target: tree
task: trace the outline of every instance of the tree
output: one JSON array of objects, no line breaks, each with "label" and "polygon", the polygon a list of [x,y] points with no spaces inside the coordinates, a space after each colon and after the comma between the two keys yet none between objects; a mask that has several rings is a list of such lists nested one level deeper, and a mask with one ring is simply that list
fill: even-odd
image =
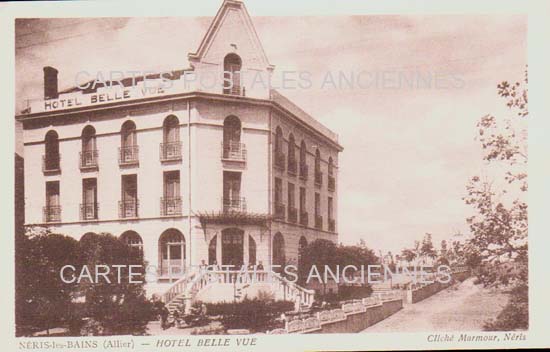
[{"label": "tree", "polygon": [[427,258],[435,259],[436,257],[436,253],[432,240],[432,236],[430,233],[426,233],[423,239],[421,244],[420,251],[422,257]]},{"label": "tree", "polygon": [[[463,200],[475,209],[475,214],[467,219],[473,237],[468,242],[480,258],[480,262],[487,266],[504,261],[511,261],[527,270],[527,253],[528,207],[526,202],[528,186],[527,179],[527,134],[524,122],[528,115],[527,94],[527,72],[523,84],[519,82],[512,84],[505,81],[497,85],[498,94],[507,100],[507,106],[515,111],[520,120],[507,119],[501,122],[491,115],[483,116],[477,126],[479,130],[479,137],[484,153],[484,159],[488,166],[493,166],[497,177],[492,179],[484,179],[478,176],[473,176],[467,186],[467,195]],[[509,281],[510,275],[501,276],[497,275],[490,280],[489,284],[504,280]]]},{"label": "tree", "polygon": [[417,256],[415,251],[414,249],[410,249],[406,248],[402,250],[401,255],[407,262],[410,265],[415,260]]},{"label": "tree", "polygon": [[27,335],[37,330],[46,329],[48,336],[50,328],[70,324],[74,314],[72,302],[77,285],[63,282],[60,276],[60,271],[63,266],[68,265],[79,266],[78,242],[73,238],[57,234],[51,234],[48,230],[40,229],[32,229],[25,234],[16,234],[16,259],[15,263],[16,271],[16,332],[18,336]]},{"label": "tree", "polygon": [[[140,249],[129,246],[120,239],[109,234],[91,234],[84,237],[80,242],[80,249],[83,263],[91,268],[101,264],[113,269],[115,264],[125,266],[120,272],[120,281],[118,270],[111,270],[108,276],[110,283],[102,279],[94,283],[82,281],[79,287],[80,292],[85,298],[85,311],[88,317],[99,324],[103,333],[109,335],[132,334],[145,334],[147,324],[153,317],[153,305],[145,296],[144,286],[146,264]],[[133,272],[139,274],[130,280],[129,265],[135,266]],[[141,281],[139,284],[130,281]],[[93,334],[101,333],[92,330]]]}]

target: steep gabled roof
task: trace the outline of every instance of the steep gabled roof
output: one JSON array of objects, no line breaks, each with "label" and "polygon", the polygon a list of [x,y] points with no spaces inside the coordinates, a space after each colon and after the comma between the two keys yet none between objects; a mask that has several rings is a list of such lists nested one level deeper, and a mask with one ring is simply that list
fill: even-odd
[{"label": "steep gabled roof", "polygon": [[240,10],[243,15],[244,21],[245,19],[246,29],[249,33],[254,45],[261,57],[264,64],[269,70],[273,70],[274,66],[270,64],[268,59],[262,46],[250,16],[243,2],[239,0],[224,0],[224,1],[210,25],[199,46],[199,47],[195,53],[189,53],[188,56],[190,62],[196,62],[201,60],[206,54],[210,46],[218,32],[228,12],[235,9]]}]

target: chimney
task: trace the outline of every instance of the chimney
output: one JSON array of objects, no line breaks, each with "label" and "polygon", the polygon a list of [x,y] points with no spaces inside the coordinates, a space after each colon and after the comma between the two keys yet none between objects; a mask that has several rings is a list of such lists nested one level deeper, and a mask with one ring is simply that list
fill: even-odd
[{"label": "chimney", "polygon": [[58,97],[58,71],[54,68],[49,66],[43,67],[44,75],[44,99],[54,99]]}]

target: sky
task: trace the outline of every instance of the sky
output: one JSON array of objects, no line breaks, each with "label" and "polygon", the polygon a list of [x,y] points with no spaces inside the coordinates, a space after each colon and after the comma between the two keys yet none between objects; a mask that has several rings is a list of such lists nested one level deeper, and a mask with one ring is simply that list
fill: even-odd
[{"label": "sky", "polygon": [[[482,173],[485,168],[475,126],[480,117],[490,113],[502,118],[513,116],[495,90],[498,82],[521,80],[527,63],[526,17],[518,15],[439,15],[421,16],[373,15],[305,17],[256,17],[251,13],[252,19],[270,63],[275,65],[275,75],[283,71],[309,71],[313,85],[308,89],[283,89],[282,93],[323,124],[338,134],[344,150],[339,157],[338,212],[339,242],[353,245],[363,238],[371,249],[396,253],[431,232],[437,248],[442,239],[450,239],[456,232],[469,233],[465,220],[471,213],[470,207],[464,204],[465,186],[470,177]],[[79,71],[174,70],[188,67],[187,54],[196,50],[215,13],[210,17],[134,18],[87,18],[45,19],[18,21],[16,25],[16,106],[18,111],[25,107],[24,99],[40,99],[43,93],[42,67],[48,65],[59,68],[59,90],[74,86],[74,76]],[[358,75],[361,71],[369,77],[383,77],[376,83],[338,87],[321,84],[329,72],[333,74]],[[433,78],[416,84],[398,84],[396,77],[412,77],[416,75]]]}]

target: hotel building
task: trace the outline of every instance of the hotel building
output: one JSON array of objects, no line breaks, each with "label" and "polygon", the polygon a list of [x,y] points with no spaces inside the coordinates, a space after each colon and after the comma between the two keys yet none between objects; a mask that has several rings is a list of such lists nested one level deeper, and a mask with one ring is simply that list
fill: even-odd
[{"label": "hotel building", "polygon": [[[170,266],[189,268],[202,263],[244,265],[262,263],[266,268],[270,265],[298,264],[300,247],[320,238],[337,242],[338,168],[338,153],[342,151],[337,136],[278,92],[265,85],[251,85],[244,82],[238,72],[256,72],[270,77],[275,69],[268,61],[244,4],[235,0],[225,0],[196,51],[188,55],[190,68],[183,70],[122,80],[116,84],[91,84],[83,89],[77,87],[58,92],[57,69],[44,67],[44,99],[33,102],[15,118],[22,124],[24,170],[25,226],[45,226],[52,231],[79,239],[89,233],[110,233],[142,249],[148,264],[157,266],[157,281],[146,286],[150,293],[166,293],[179,282],[179,271],[169,271]],[[189,73],[198,76],[210,73],[227,78],[218,85],[206,86],[186,78]]]}]

